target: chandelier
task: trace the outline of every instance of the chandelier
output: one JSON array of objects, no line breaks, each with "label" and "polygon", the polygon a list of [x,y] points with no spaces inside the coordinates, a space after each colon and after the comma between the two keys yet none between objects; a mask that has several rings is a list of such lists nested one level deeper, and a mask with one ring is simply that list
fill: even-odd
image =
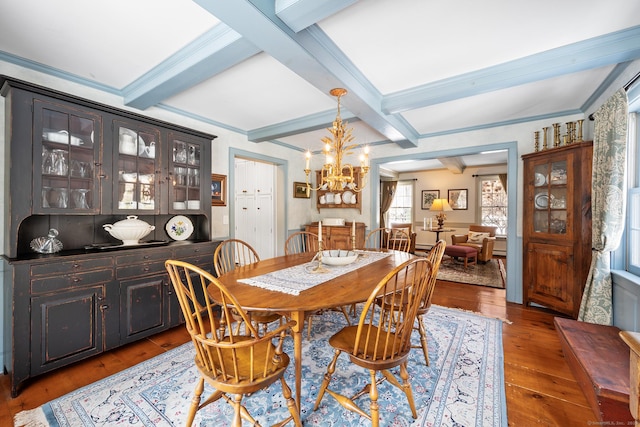
[{"label": "chandelier", "polygon": [[307,190],[307,194],[312,190],[341,190],[346,187],[355,192],[360,192],[365,186],[365,180],[369,169],[368,146],[364,147],[360,159],[360,167],[355,167],[348,163],[343,163],[344,156],[353,154],[352,150],[357,147],[357,144],[351,144],[354,139],[352,135],[352,128],[346,129],[347,122],[343,122],[340,115],[340,98],[348,92],[343,88],[335,88],[330,91],[330,95],[337,97],[337,115],[331,128],[327,128],[333,137],[322,137],[324,145],[323,152],[325,156],[325,161],[320,172],[320,177],[317,188],[312,187],[309,180],[311,152],[306,151],[306,165],[305,169]]}]

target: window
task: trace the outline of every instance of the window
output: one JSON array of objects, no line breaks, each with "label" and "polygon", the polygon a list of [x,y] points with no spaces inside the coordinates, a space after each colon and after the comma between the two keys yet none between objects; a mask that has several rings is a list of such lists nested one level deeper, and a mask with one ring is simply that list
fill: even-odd
[{"label": "window", "polygon": [[480,191],[481,197],[479,198],[480,204],[479,208],[480,216],[480,223],[483,225],[491,225],[499,227],[496,234],[505,235],[507,227],[507,196],[502,183],[498,176],[484,176],[480,178]]},{"label": "window", "polygon": [[626,270],[636,275],[640,275],[640,214],[640,171],[640,134],[638,133],[637,122],[640,114],[636,113],[630,115],[628,131],[631,136],[628,141],[627,154],[628,152],[628,191],[626,229],[626,251],[628,255],[626,265]]},{"label": "window", "polygon": [[388,219],[387,224],[396,223],[410,223],[414,220],[412,219],[413,197],[413,181],[399,181],[396,187],[396,190],[392,204],[388,212]]}]

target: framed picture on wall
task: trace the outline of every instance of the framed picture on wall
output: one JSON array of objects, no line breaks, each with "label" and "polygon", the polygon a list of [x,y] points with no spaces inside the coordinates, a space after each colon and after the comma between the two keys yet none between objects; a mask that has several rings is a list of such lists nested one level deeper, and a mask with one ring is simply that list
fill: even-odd
[{"label": "framed picture on wall", "polygon": [[468,189],[449,189],[448,192],[448,200],[449,204],[453,210],[468,210]]},{"label": "framed picture on wall", "polygon": [[211,206],[226,206],[226,175],[212,174],[211,177]]},{"label": "framed picture on wall", "polygon": [[307,193],[307,184],[302,182],[294,182],[293,195],[294,198],[310,198],[310,193]]},{"label": "framed picture on wall", "polygon": [[434,200],[439,198],[440,196],[440,191],[438,190],[422,190],[422,210],[429,210]]}]

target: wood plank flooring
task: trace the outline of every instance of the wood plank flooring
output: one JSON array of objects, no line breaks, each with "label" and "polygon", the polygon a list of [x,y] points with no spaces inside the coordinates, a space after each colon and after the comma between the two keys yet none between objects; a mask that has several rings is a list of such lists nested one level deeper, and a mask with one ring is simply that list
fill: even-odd
[{"label": "wood plank flooring", "polygon": [[[586,399],[572,375],[563,357],[558,336],[553,325],[554,314],[543,310],[505,302],[505,290],[457,283],[439,282],[434,295],[433,303],[443,306],[468,310],[503,319],[503,335],[508,426],[579,426],[600,425],[588,406]],[[0,377],[0,426],[10,426],[14,415],[22,410],[36,407],[52,399],[173,348],[190,340],[183,326],[171,330],[92,358],[28,381],[18,397],[14,399],[10,398],[9,378],[5,375]]]}]

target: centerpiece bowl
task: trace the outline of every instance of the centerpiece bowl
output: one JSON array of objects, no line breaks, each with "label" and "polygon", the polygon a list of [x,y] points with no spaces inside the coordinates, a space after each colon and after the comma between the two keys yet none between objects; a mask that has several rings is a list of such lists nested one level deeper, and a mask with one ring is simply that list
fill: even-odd
[{"label": "centerpiece bowl", "polygon": [[358,254],[352,251],[342,250],[326,250],[322,252],[322,263],[329,265],[346,265],[355,262],[358,257]]}]

